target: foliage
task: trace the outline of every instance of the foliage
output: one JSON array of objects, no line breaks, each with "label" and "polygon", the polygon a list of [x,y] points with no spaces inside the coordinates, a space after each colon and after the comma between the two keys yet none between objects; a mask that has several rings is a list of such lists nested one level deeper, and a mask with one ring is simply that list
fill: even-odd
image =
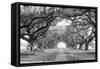
[{"label": "foliage", "polygon": [[[20,10],[21,8],[20,15],[21,13],[20,18],[20,38],[25,40],[30,43],[30,46],[35,46],[37,43],[39,49],[40,48],[54,48],[51,46],[56,46],[54,45],[58,42],[56,41],[62,40],[66,42],[67,44],[68,45],[73,47],[78,45],[79,43],[80,47],[80,50],[83,44],[85,44],[85,49],[87,50],[90,43],[94,38],[95,40],[96,28],[96,22],[95,17],[96,13],[95,9],[87,9],[73,8],[69,8],[53,7],[49,7],[41,6],[43,7],[37,6],[25,6],[21,5]],[[64,19],[69,20],[72,22],[69,26],[66,26],[66,29],[64,34],[60,35],[58,35],[57,30],[58,29],[52,30],[50,30],[50,27],[56,26],[57,22],[61,21],[62,20]],[[24,36],[26,36],[27,34],[28,38]]]}]

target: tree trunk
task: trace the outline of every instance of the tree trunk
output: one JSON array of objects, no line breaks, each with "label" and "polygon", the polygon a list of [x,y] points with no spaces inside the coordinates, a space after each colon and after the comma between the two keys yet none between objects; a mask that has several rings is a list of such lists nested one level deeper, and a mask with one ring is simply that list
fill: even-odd
[{"label": "tree trunk", "polygon": [[82,49],[83,42],[81,42],[80,45],[79,49]]},{"label": "tree trunk", "polygon": [[86,42],[85,45],[85,50],[88,50],[89,42]]},{"label": "tree trunk", "polygon": [[95,37],[93,36],[89,38],[87,42],[86,40],[85,46],[85,50],[88,50],[89,44],[93,39]]},{"label": "tree trunk", "polygon": [[33,41],[29,41],[30,45],[30,51],[32,51],[33,47]]}]

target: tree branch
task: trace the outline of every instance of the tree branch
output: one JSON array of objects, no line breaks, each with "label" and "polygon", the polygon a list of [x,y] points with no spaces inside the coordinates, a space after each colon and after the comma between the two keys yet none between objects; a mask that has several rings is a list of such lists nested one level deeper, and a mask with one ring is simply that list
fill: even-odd
[{"label": "tree branch", "polygon": [[20,35],[20,38],[28,42],[29,42],[29,38],[24,37],[24,35]]}]

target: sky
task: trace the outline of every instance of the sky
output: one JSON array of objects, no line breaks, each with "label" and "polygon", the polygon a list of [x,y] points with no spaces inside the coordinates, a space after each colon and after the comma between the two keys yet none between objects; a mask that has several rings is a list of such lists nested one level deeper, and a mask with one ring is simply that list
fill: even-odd
[{"label": "sky", "polygon": [[63,19],[63,20],[58,22],[55,26],[52,26],[51,25],[50,30],[57,30],[57,31],[59,35],[64,33],[65,32],[65,28],[72,23],[72,21],[67,19]]}]

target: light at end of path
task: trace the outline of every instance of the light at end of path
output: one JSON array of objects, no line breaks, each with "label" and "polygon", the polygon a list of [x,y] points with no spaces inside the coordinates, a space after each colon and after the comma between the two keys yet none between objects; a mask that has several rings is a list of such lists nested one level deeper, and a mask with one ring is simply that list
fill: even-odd
[{"label": "light at end of path", "polygon": [[64,42],[60,42],[57,44],[57,48],[66,48],[66,43]]}]

